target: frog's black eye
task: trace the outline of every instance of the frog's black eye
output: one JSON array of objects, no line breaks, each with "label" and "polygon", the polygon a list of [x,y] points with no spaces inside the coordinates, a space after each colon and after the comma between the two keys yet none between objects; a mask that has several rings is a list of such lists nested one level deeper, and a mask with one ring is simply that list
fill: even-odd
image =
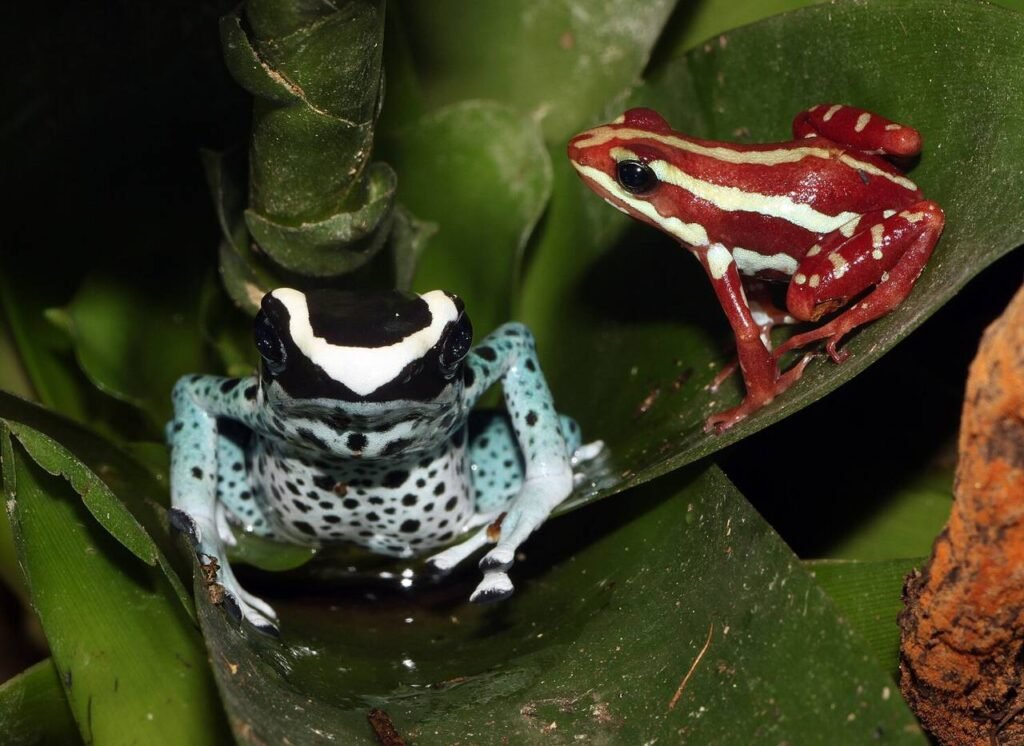
[{"label": "frog's black eye", "polygon": [[449,376],[454,374],[457,367],[469,352],[472,342],[473,331],[469,317],[463,312],[455,322],[450,325],[441,343],[439,362],[443,373]]},{"label": "frog's black eye", "polygon": [[649,192],[659,183],[657,176],[651,167],[644,163],[634,160],[625,160],[617,163],[616,173],[619,184],[628,191],[634,194],[643,194]]},{"label": "frog's black eye", "polygon": [[277,331],[265,312],[261,310],[257,315],[254,324],[254,337],[255,345],[267,368],[271,374],[276,375],[282,372],[286,365],[287,354],[284,346]]}]

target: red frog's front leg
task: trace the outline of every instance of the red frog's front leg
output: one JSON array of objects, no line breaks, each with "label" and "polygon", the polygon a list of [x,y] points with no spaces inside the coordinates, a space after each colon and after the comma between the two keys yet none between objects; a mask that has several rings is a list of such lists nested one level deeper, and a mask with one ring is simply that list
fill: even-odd
[{"label": "red frog's front leg", "polygon": [[693,252],[707,273],[720,304],[732,328],[736,342],[737,360],[746,388],[746,395],[739,406],[709,416],[705,424],[705,431],[720,431],[726,429],[753,412],[763,407],[797,381],[812,356],[806,355],[786,373],[780,373],[776,360],[763,337],[763,327],[755,319],[744,291],[741,278],[730,250],[719,243],[706,248],[692,248]]}]

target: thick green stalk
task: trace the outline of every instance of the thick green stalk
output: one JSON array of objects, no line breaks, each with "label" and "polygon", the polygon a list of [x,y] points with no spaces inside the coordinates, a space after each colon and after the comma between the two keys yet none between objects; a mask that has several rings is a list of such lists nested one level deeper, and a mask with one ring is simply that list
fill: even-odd
[{"label": "thick green stalk", "polygon": [[370,162],[374,126],[381,104],[384,0],[351,0],[339,3],[252,0],[222,20],[221,31],[226,61],[235,79],[254,96],[253,126],[249,154],[249,203],[245,212],[245,225],[258,246],[279,267],[300,275],[319,277],[341,275],[365,263],[381,247],[388,230],[396,178],[387,164]]}]

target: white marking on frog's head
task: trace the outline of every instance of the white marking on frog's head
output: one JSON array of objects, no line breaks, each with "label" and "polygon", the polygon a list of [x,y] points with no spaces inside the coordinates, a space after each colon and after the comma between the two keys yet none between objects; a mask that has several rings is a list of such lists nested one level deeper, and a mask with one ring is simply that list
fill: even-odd
[{"label": "white marking on frog's head", "polygon": [[426,307],[425,324],[421,323],[405,332],[404,336],[393,341],[384,336],[366,335],[363,343],[355,344],[333,343],[329,329],[314,328],[315,312],[311,314],[307,294],[287,287],[272,291],[271,295],[287,309],[289,316],[288,333],[298,350],[320,368],[333,380],[343,385],[359,396],[367,396],[396,379],[409,365],[422,358],[437,345],[447,325],[459,319],[460,309],[449,295],[439,290],[431,291],[418,297]]},{"label": "white marking on frog's head", "polygon": [[[334,290],[313,290],[305,292],[282,287],[265,295],[255,322],[255,342],[262,358],[261,375],[268,393],[284,407],[289,401],[298,402],[389,402],[404,401],[425,404],[451,398],[460,385],[462,365],[472,340],[472,328],[459,298],[439,290],[419,295],[397,291],[357,292]],[[287,396],[279,397],[273,392],[281,391]]]}]

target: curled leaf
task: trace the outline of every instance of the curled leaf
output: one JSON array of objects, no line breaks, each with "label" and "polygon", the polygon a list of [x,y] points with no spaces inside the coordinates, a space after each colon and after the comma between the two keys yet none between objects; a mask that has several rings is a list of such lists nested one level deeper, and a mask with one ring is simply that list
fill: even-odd
[{"label": "curled leaf", "polygon": [[[321,277],[343,274],[366,263],[383,245],[388,229],[396,177],[385,164],[369,164],[375,122],[381,106],[383,3],[376,0],[351,0],[335,4],[291,6],[262,0],[252,0],[222,20],[221,31],[226,61],[234,77],[256,98],[249,156],[249,203],[244,218],[262,253],[278,268],[301,275]],[[248,307],[253,291],[239,292],[239,280],[250,261],[233,220],[221,221],[231,252],[222,251],[222,262],[233,296]],[[257,267],[250,278],[262,290]]]}]

